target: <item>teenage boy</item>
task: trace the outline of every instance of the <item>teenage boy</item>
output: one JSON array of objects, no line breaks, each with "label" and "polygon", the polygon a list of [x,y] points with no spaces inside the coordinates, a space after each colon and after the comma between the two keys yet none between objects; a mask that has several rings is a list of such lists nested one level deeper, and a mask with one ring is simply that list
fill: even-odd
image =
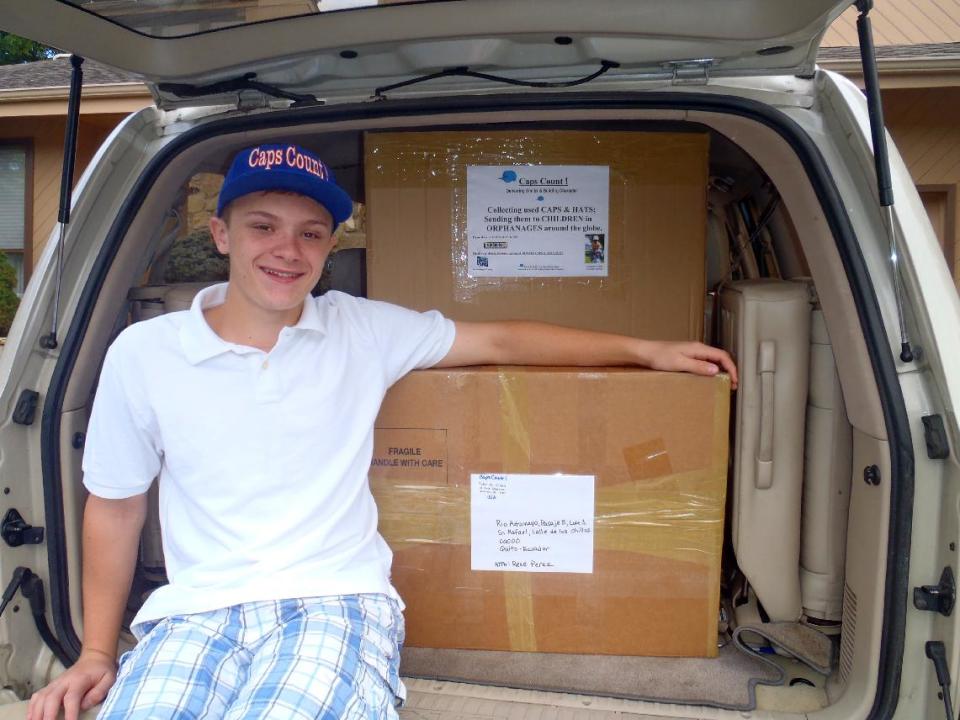
[{"label": "teenage boy", "polygon": [[[335,292],[310,297],[334,243],[334,230],[351,215],[352,202],[320,160],[306,149],[289,144],[260,146],[239,152],[226,177],[210,227],[217,249],[229,257],[229,283],[201,290],[189,311],[169,314],[128,327],[107,352],[88,430],[84,460],[84,482],[89,491],[83,530],[84,645],[79,661],[30,701],[29,720],[53,720],[62,706],[68,720],[107,697],[100,718],[394,718],[405,691],[397,673],[404,628],[400,600],[389,581],[391,552],[377,532],[377,511],[367,483],[375,418],[387,388],[412,369],[483,364],[574,365],[631,365],[712,375],[723,369],[736,381],[736,369],[725,352],[697,343],[664,343],[527,322],[455,323],[436,312],[420,313]],[[161,484],[160,515],[169,584],[153,592],[131,625],[140,643],[115,665],[115,653],[146,510],[146,492],[156,476]]]}]

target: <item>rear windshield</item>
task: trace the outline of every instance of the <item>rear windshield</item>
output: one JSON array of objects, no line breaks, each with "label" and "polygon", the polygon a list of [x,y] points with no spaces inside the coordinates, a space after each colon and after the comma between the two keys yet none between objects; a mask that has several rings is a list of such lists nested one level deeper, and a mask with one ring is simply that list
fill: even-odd
[{"label": "rear windshield", "polygon": [[454,2],[459,0],[66,0],[59,0],[148,36],[172,38],[226,29],[243,25],[284,18],[315,15],[319,13],[347,11],[378,6],[402,4],[420,4],[430,2]]}]

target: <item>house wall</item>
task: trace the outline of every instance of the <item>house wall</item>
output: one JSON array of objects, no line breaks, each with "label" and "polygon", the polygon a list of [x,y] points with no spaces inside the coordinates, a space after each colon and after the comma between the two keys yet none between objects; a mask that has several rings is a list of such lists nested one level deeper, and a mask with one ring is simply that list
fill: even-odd
[{"label": "house wall", "polygon": [[[32,258],[35,262],[56,224],[59,208],[60,178],[62,170],[65,117],[45,116],[26,119],[14,117],[0,117],[0,140],[28,140],[32,142],[33,164],[33,181],[32,210],[30,214]],[[124,116],[118,115],[81,116],[78,134],[78,147],[74,177],[78,179],[97,149]]]},{"label": "house wall", "polygon": [[957,200],[960,186],[960,87],[924,89],[897,89],[883,92],[885,121],[915,183],[921,191],[935,227],[939,234],[956,283],[960,288],[960,247],[958,233],[960,226],[960,204]]},{"label": "house wall", "polygon": [[[870,15],[876,45],[891,45],[960,42],[960,0],[876,0]],[[846,11],[830,26],[821,43],[822,47],[858,46],[856,23],[858,12],[854,6]]]}]

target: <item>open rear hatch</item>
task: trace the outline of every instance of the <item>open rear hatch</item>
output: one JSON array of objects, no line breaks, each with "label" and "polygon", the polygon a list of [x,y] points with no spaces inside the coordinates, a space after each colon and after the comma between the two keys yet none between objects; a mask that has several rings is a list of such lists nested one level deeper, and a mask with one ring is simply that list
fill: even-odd
[{"label": "open rear hatch", "polygon": [[[578,0],[425,0],[377,5],[363,0],[266,2],[259,0],[187,3],[176,0],[36,0],[30,3],[3,1],[4,30],[142,75],[151,85],[159,106],[232,102],[242,87],[292,99],[328,101],[376,96],[376,89],[439,73],[430,92],[466,92],[491,85],[490,74],[521,82],[548,81],[568,82],[609,66],[603,81],[648,79],[700,81],[710,77],[753,75],[810,75],[824,30],[851,3],[843,0],[723,0],[601,0],[590,4],[589,13]],[[463,77],[463,70],[479,74]]]}]

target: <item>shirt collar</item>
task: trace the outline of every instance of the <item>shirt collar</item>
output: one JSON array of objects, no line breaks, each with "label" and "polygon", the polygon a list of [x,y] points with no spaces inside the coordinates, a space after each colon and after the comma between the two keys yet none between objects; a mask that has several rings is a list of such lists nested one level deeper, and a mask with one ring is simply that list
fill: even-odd
[{"label": "shirt collar", "polygon": [[[234,352],[241,354],[256,352],[255,348],[226,341],[216,334],[206,321],[203,310],[222,304],[226,298],[228,283],[220,283],[202,289],[193,299],[188,315],[180,330],[180,341],[187,360],[194,365],[226,352]],[[297,323],[291,329],[299,332],[303,331],[326,334],[326,319],[318,301],[309,295],[305,300],[302,313]]]}]

